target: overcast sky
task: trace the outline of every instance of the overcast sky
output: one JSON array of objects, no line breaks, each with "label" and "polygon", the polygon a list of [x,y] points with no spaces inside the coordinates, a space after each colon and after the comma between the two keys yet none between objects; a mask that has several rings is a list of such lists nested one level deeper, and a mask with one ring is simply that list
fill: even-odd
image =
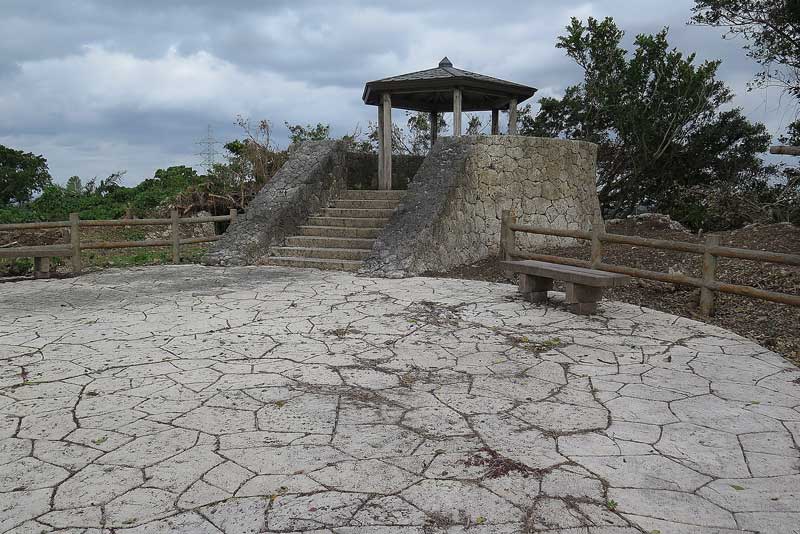
[{"label": "overcast sky", "polygon": [[236,115],[271,121],[278,145],[287,145],[285,123],[329,123],[335,136],[350,132],[359,124],[364,130],[376,112],[360,100],[365,81],[436,66],[445,54],[458,67],[538,87],[537,97],[560,95],[565,87],[581,78],[580,69],[553,46],[571,17],[614,17],[630,41],[636,33],[653,33],[668,24],[671,44],[685,51],[697,51],[699,59],[723,59],[720,75],[736,92],[736,102],[752,120],[764,122],[772,134],[778,136],[793,117],[796,109],[776,92],[746,91],[757,66],[741,52],[741,41],[724,41],[717,30],[686,25],[693,0],[516,1],[426,0],[378,2],[315,0],[0,0],[0,144],[46,156],[55,179],[62,183],[74,173],[88,179],[126,169],[128,185],[151,176],[156,168],[201,162],[199,141],[210,124],[220,142],[241,136],[234,123]]}]

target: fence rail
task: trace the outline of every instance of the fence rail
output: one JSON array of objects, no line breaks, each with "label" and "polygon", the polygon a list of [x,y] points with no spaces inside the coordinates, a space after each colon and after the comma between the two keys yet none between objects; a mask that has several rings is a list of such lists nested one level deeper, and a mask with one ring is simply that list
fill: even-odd
[{"label": "fence rail", "polygon": [[[180,249],[182,245],[219,241],[220,235],[186,238],[180,239],[179,225],[201,224],[215,222],[234,222],[237,217],[237,209],[231,209],[228,215],[180,218],[177,211],[171,211],[171,218],[99,220],[80,220],[78,213],[71,213],[69,221],[38,222],[34,223],[0,224],[0,231],[18,231],[63,228],[70,228],[70,241],[66,244],[29,247],[0,247],[0,257],[47,257],[64,254],[70,256],[73,274],[79,274],[82,268],[80,254],[82,250],[131,248],[146,247],[172,247],[173,263],[180,263]],[[80,229],[88,227],[141,226],[150,226],[167,225],[171,227],[169,239],[157,240],[123,241],[103,241],[81,242]]]},{"label": "fence rail", "polygon": [[[800,296],[765,290],[753,287],[715,281],[717,258],[722,257],[800,266],[800,255],[719,246],[719,236],[709,235],[703,244],[604,233],[595,227],[590,231],[586,231],[521,225],[517,223],[513,210],[504,210],[502,216],[501,239],[501,256],[508,261],[515,258],[529,259],[590,268],[663,282],[696,287],[701,290],[699,306],[700,314],[709,315],[713,309],[715,292],[728,293],[796,306],[800,306]],[[604,263],[602,257],[605,243],[623,244],[702,255],[702,278],[696,278],[681,274],[667,273]],[[591,257],[590,261],[527,252],[517,249],[515,232],[573,238],[591,242]]]}]

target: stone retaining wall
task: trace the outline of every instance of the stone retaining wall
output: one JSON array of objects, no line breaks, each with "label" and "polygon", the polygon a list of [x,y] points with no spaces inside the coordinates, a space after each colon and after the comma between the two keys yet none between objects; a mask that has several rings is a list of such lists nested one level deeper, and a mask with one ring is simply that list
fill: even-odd
[{"label": "stone retaining wall", "polygon": [[251,264],[266,254],[270,246],[282,244],[286,237],[295,233],[298,227],[321,208],[326,206],[331,198],[336,198],[342,190],[346,189],[346,155],[343,143],[339,141],[315,141],[304,143],[293,150],[289,159],[250,203],[247,209],[212,247],[203,259],[203,263],[210,265],[238,265]]},{"label": "stone retaining wall", "polygon": [[[441,138],[410,183],[406,197],[378,239],[361,272],[368,275],[394,277],[409,276],[429,271],[443,271],[498,253],[501,213],[505,209],[514,209],[521,224],[588,230],[593,223],[603,225],[596,189],[596,146],[592,143],[518,136],[467,136],[458,138]],[[572,239],[518,234],[518,248],[531,251],[542,245],[572,245]]]}]

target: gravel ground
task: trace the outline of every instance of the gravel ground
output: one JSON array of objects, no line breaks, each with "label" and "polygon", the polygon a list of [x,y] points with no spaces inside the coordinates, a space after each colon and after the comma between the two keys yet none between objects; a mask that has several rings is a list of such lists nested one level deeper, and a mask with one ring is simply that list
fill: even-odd
[{"label": "gravel ground", "polygon": [[[719,294],[716,300],[716,309],[712,317],[703,317],[697,313],[699,290],[686,286],[679,286],[646,280],[636,280],[633,284],[605,292],[608,298],[659,310],[721,326],[757,342],[783,355],[796,364],[800,364],[800,308],[733,295]],[[731,259],[719,259],[716,277],[722,281],[791,294],[800,294],[800,268],[782,265]],[[701,257],[693,254],[621,245],[608,245],[605,250],[604,262],[665,272],[679,272],[691,276],[700,276]],[[734,231],[719,232],[721,244],[735,247],[798,254],[800,250],[800,228],[790,224],[753,225]],[[662,219],[627,220],[607,223],[607,232],[612,233],[702,243],[703,237],[682,230]],[[445,273],[425,273],[428,275],[512,283],[497,265],[497,258],[489,258],[475,264],[458,268]],[[589,245],[575,247],[544,249],[543,253],[589,260]]]}]

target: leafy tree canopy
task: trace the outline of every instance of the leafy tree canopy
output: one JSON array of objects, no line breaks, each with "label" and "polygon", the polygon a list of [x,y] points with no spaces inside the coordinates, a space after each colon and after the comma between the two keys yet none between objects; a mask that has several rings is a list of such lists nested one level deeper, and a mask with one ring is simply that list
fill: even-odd
[{"label": "leafy tree canopy", "polygon": [[313,141],[330,139],[330,124],[317,123],[315,126],[308,124],[304,126],[299,124],[293,125],[285,121],[285,124],[290,133],[290,139],[292,144],[298,144],[305,141]]},{"label": "leafy tree canopy", "polygon": [[40,191],[52,182],[45,157],[27,153],[0,145],[0,205],[12,203],[18,204],[29,201],[35,193]]},{"label": "leafy tree canopy", "polygon": [[750,123],[738,109],[721,112],[719,107],[733,99],[731,91],[715,77],[719,61],[696,63],[694,54],[686,55],[668,45],[666,28],[654,35],[637,35],[632,55],[620,45],[624,34],[610,17],[600,21],[589,17],[587,25],[574,18],[556,44],[584,70],[584,82],[567,88],[562,99],[542,98],[540,112],[533,117],[528,106],[520,115],[519,129],[522,134],[588,140],[598,144],[598,193],[606,212],[621,215],[630,214],[642,203],[671,214],[681,201],[679,192],[695,185],[722,182],[738,186],[763,175],[764,169],[758,154],[766,149],[770,137],[763,125]]},{"label": "leafy tree canopy", "polygon": [[763,68],[754,81],[760,86],[779,85],[790,91],[793,96],[800,98],[800,0],[695,0],[692,23],[727,28],[727,37],[741,36],[747,41],[744,47],[750,57],[759,63]]}]

